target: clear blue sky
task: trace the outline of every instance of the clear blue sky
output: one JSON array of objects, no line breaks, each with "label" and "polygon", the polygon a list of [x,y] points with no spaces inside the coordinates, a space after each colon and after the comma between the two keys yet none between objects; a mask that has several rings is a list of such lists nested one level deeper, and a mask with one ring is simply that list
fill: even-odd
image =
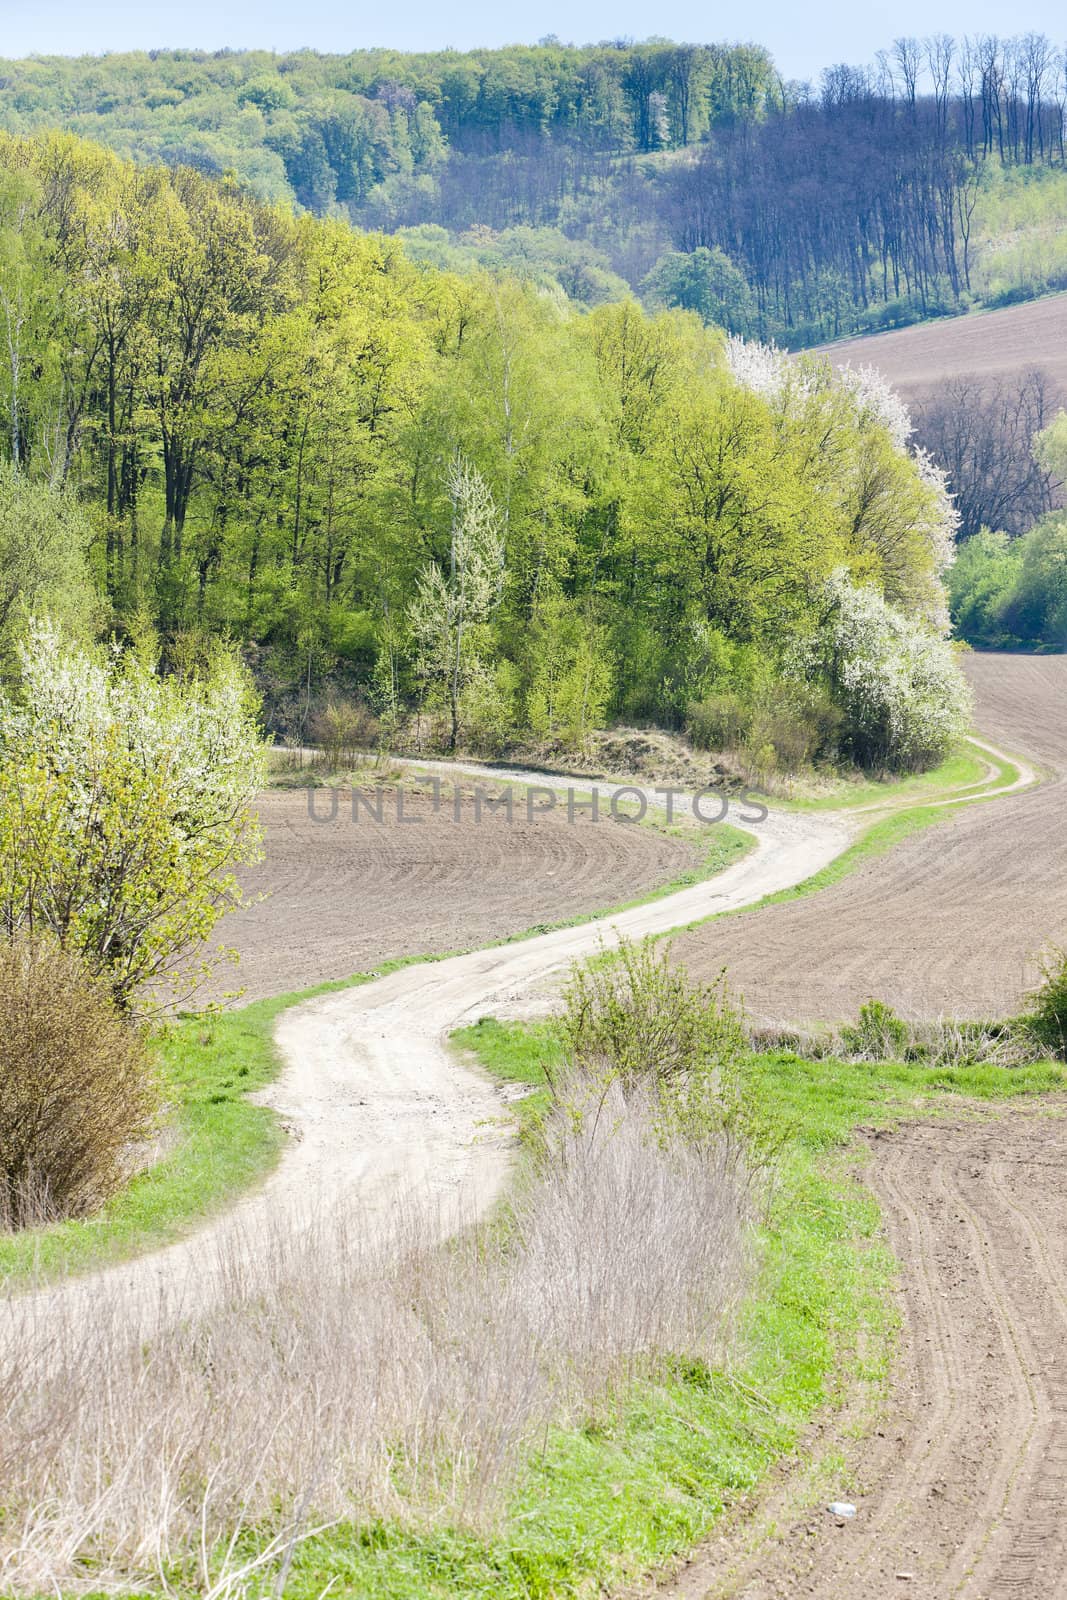
[{"label": "clear blue sky", "polygon": [[1025,0],[1021,8],[998,0],[905,0],[872,5],[861,0],[765,0],[762,4],[713,7],[685,0],[524,0],[520,7],[495,0],[406,0],[400,4],[350,4],[340,0],[63,0],[0,0],[0,54],[9,58],[36,52],[68,54],[154,47],[314,48],[333,52],[382,44],[410,50],[530,42],[553,32],[566,42],[583,43],[607,38],[660,36],[697,41],[748,39],[767,45],[787,77],[813,78],[827,63],[864,63],[899,34],[1045,32],[1057,43],[1067,32],[1063,5],[1049,0]]}]

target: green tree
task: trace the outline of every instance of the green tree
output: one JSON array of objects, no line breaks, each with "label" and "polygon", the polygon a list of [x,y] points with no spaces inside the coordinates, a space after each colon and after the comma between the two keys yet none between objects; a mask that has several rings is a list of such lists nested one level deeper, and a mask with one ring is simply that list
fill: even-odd
[{"label": "green tree", "polygon": [[745,276],[721,249],[701,246],[689,253],[672,252],[662,257],[641,283],[641,292],[649,304],[693,311],[706,323],[724,328],[735,334],[747,335],[755,331],[758,321],[756,302]]},{"label": "green tree", "polygon": [[529,642],[530,682],[527,692],[527,719],[532,730],[541,737],[563,737],[568,743],[580,745],[590,731],[604,724],[611,698],[613,683],[613,662],[605,629],[557,595],[541,599],[533,615]]},{"label": "green tree", "polygon": [[0,653],[10,658],[15,643],[29,616],[47,610],[68,638],[90,639],[99,615],[99,600],[88,562],[93,533],[91,523],[70,494],[30,480],[11,465],[0,465]]},{"label": "green tree", "polygon": [[264,780],[263,755],[244,677],[229,655],[217,655],[208,670],[186,677],[160,678],[136,652],[112,663],[63,642],[54,625],[37,623],[20,652],[21,693],[0,695],[0,922],[7,937],[47,935],[83,958],[89,973],[105,980],[121,1009],[158,1004],[168,986],[175,1000],[193,991],[207,966],[195,958],[221,915],[241,900],[231,867],[257,858],[259,835],[249,804]]}]

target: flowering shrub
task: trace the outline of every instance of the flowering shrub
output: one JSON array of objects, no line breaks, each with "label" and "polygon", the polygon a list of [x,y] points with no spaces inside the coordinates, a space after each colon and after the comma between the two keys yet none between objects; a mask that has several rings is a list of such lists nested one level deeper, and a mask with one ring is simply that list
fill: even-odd
[{"label": "flowering shrub", "polygon": [[800,651],[799,673],[822,672],[845,717],[844,738],[854,759],[864,766],[917,771],[935,763],[966,730],[971,710],[970,693],[953,657],[952,647],[927,627],[898,613],[874,588],[855,586],[841,570],[826,583],[827,619],[821,631]]},{"label": "flowering shrub", "polygon": [[119,1007],[129,1010],[139,989],[167,978],[179,994],[191,990],[204,970],[189,967],[189,954],[207,938],[221,914],[240,899],[230,868],[257,858],[259,835],[248,804],[263,781],[263,754],[243,673],[225,654],[200,676],[161,678],[135,654],[109,661],[64,644],[54,626],[38,622],[21,650],[21,697],[0,693],[0,925],[7,936],[47,934],[82,956],[91,975],[105,978]]}]

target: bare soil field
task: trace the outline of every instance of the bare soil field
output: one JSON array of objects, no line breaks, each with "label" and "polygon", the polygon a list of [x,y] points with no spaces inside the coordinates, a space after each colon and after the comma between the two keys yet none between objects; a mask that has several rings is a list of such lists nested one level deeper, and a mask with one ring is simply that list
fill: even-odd
[{"label": "bare soil field", "polygon": [[435,812],[430,794],[404,790],[402,821],[398,819],[394,787],[384,792],[381,823],[363,808],[353,822],[350,790],[340,791],[336,817],[330,820],[332,790],[313,791],[317,822],[309,816],[307,790],[265,793],[258,806],[265,833],[265,861],[242,875],[243,887],[256,901],[227,920],[222,933],[241,958],[238,967],[222,966],[214,978],[213,995],[240,987],[246,1000],[303,989],[324,981],[346,978],[395,958],[485,945],[540,924],[553,924],[632,900],[685,873],[700,861],[698,846],[651,829],[604,821],[594,824],[577,807],[571,824],[564,803],[528,822],[524,796],[516,793],[512,820],[484,809],[477,821],[472,798],[464,802],[458,822],[447,794]]},{"label": "bare soil field", "polygon": [[1016,376],[1035,366],[1043,370],[1067,393],[1067,293],[989,312],[960,316],[820,347],[836,364],[874,365],[910,400],[930,395],[947,379],[962,375],[983,379]]},{"label": "bare soil field", "polygon": [[801,899],[710,923],[678,938],[674,955],[697,977],[710,980],[723,968],[757,1020],[783,1023],[843,1020],[871,996],[885,1000],[909,1016],[1000,1017],[1017,1007],[1037,976],[1036,957],[1044,944],[1067,943],[1067,657],[968,656],[967,671],[976,692],[978,728],[1009,750],[1032,758],[1049,773],[1049,781],[1031,791],[969,807],[861,867],[833,886]]},{"label": "bare soil field", "polygon": [[[844,1438],[845,1469],[836,1475],[837,1491],[858,1508],[854,1520],[836,1519],[787,1477],[757,1515],[770,1540],[755,1542],[742,1525],[694,1559],[677,1582],[658,1592],[677,1600],[795,1600],[866,1600],[898,1594],[913,1600],[1049,1600],[1067,1594],[1067,1526],[1062,1511],[1067,1485],[1067,1454],[1061,1425],[1067,1410],[1067,1379],[1061,1357],[1067,1332],[1067,1213],[1062,1202],[1067,1129],[1063,1102],[1045,1101],[1032,1109],[947,1123],[914,1124],[871,1136],[872,1157],[864,1173],[883,1209],[890,1245],[903,1266],[904,1338],[891,1391],[879,1422],[860,1446]],[[819,1456],[837,1450],[847,1429],[809,1441]]]}]

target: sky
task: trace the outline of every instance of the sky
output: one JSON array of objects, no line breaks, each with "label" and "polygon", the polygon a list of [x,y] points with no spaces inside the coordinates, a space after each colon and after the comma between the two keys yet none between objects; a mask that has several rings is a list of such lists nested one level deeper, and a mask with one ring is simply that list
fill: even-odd
[{"label": "sky", "polygon": [[749,5],[710,6],[697,0],[526,0],[519,8],[492,0],[407,0],[394,6],[337,0],[41,0],[0,0],[0,55],[10,58],[33,53],[75,54],[113,50],[185,47],[294,49],[305,46],[334,53],[378,45],[411,50],[532,43],[549,33],[574,44],[655,34],[686,41],[751,40],[768,46],[786,77],[815,80],[822,67],[838,62],[865,63],[898,35],[1046,32],[1057,43],[1067,32],[1062,0],[1024,0],[1021,7],[998,0],[896,0],[891,4],[854,0],[765,0]]}]

